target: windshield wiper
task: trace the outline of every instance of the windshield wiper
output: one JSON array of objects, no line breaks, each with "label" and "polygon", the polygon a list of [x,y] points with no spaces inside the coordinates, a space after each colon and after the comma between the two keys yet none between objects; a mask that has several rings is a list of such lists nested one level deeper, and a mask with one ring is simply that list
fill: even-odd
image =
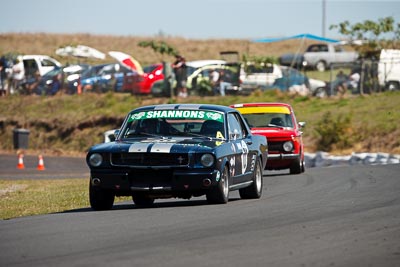
[{"label": "windshield wiper", "polygon": [[204,138],[211,140],[226,140],[226,138],[222,138],[212,137],[205,135],[203,135],[195,133],[194,133],[189,132],[185,134],[195,137]]},{"label": "windshield wiper", "polygon": [[268,124],[267,127],[273,127],[283,129],[286,127],[278,125],[272,124]]}]

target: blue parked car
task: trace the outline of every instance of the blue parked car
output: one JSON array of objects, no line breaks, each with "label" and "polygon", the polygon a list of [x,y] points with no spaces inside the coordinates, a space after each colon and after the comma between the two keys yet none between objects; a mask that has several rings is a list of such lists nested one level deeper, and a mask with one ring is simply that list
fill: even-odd
[{"label": "blue parked car", "polygon": [[48,95],[55,95],[61,90],[68,94],[73,94],[77,92],[74,90],[72,81],[78,78],[82,72],[89,68],[89,65],[85,64],[80,64],[78,65],[72,65],[56,68],[48,72],[42,76],[37,80],[37,77],[31,78],[21,85],[21,86],[25,88],[20,89],[29,94]]},{"label": "blue parked car", "polygon": [[82,77],[81,81],[81,85],[84,92],[105,92],[109,91],[122,92],[124,77],[125,76],[131,73],[135,73],[133,71],[118,63],[114,63],[110,64],[106,64],[95,73],[91,76],[86,77]]},{"label": "blue parked car", "polygon": [[293,93],[297,93],[302,95],[306,95],[310,94],[310,82],[309,78],[299,71],[293,68],[282,66],[281,65],[282,77],[275,79],[274,83],[268,89],[279,89],[282,91],[288,91]]}]

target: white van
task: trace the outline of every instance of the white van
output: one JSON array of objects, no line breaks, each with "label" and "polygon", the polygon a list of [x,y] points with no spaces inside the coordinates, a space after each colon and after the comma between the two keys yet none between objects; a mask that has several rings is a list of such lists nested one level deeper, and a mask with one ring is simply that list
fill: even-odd
[{"label": "white van", "polygon": [[34,77],[34,76],[37,71],[39,72],[40,76],[42,76],[55,68],[61,67],[61,63],[54,59],[48,56],[44,55],[23,55],[22,58],[24,66],[25,72],[25,77]]},{"label": "white van", "polygon": [[378,66],[378,76],[379,84],[387,90],[400,90],[400,50],[392,49],[382,49],[381,51],[380,58]]}]

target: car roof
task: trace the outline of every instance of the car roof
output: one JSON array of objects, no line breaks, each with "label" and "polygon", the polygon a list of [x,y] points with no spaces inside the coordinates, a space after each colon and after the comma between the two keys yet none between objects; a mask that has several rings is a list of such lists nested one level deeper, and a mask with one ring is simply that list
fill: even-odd
[{"label": "car roof", "polygon": [[173,110],[171,109],[178,110],[189,110],[193,109],[204,110],[210,110],[217,111],[225,113],[229,112],[236,111],[236,110],[230,107],[226,106],[210,104],[163,104],[159,105],[155,105],[143,106],[135,109],[130,112],[136,112],[148,110],[159,110],[168,109]]},{"label": "car roof", "polygon": [[192,61],[186,62],[186,65],[190,67],[197,68],[202,67],[207,65],[211,65],[226,64],[227,62],[223,60],[195,60],[197,61]]},{"label": "car roof", "polygon": [[63,65],[57,60],[47,55],[22,55],[22,59],[24,60],[31,59],[46,59],[52,61],[58,65],[59,66]]},{"label": "car roof", "polygon": [[229,106],[233,108],[251,107],[269,107],[267,106],[275,107],[273,106],[287,107],[291,109],[291,105],[287,103],[275,102],[257,102],[253,103],[248,103],[234,104]]},{"label": "car roof", "polygon": [[285,103],[273,102],[267,102],[263,103],[250,103],[236,104],[229,106],[238,109],[242,114],[263,113],[267,113],[271,112],[276,113],[285,113],[289,114],[294,112],[290,104]]}]

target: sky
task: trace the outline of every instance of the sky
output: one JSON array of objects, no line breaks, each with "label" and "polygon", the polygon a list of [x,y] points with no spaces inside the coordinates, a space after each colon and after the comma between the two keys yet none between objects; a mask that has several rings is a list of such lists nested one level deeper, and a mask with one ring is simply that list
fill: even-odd
[{"label": "sky", "polygon": [[[337,30],[329,30],[329,26],[348,21],[352,24],[369,20],[377,22],[381,18],[392,16],[396,23],[400,23],[400,0],[383,1],[335,0],[205,0],[198,1],[186,0],[65,0],[0,0],[1,13],[0,24],[0,34],[7,33],[86,33],[94,35],[139,36],[149,37],[156,36],[182,37],[189,39],[253,39],[269,37],[285,37],[305,33],[339,39],[340,35]],[[325,30],[322,29],[325,20]]]}]

